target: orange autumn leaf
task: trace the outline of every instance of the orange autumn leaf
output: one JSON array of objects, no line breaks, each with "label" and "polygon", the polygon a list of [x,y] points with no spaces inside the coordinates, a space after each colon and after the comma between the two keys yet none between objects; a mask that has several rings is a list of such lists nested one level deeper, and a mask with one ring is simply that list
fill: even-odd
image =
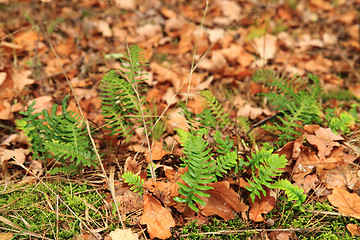
[{"label": "orange autumn leaf", "polygon": [[332,205],[338,208],[339,212],[347,216],[353,217],[359,219],[360,219],[360,197],[355,193],[350,193],[347,191],[338,187],[334,187],[332,194],[328,196],[328,199]]},{"label": "orange autumn leaf", "polygon": [[346,227],[352,236],[360,236],[360,226],[356,224],[347,224]]},{"label": "orange autumn leaf", "polygon": [[144,212],[140,219],[141,224],[147,224],[147,229],[151,239],[155,238],[163,239],[168,239],[171,235],[170,227],[175,227],[175,222],[169,211],[165,208],[162,205],[157,199],[148,194],[144,195]]},{"label": "orange autumn leaf", "polygon": [[209,197],[199,197],[206,202],[206,206],[198,206],[204,216],[217,215],[221,217],[226,221],[234,218],[233,210],[237,212],[243,212],[248,210],[248,206],[247,206],[239,200],[238,195],[233,189],[230,189],[230,185],[228,181],[221,182],[216,182],[207,185],[215,188],[205,192],[211,196]]},{"label": "orange autumn leaf", "polygon": [[[169,153],[171,152],[169,152],[164,150],[163,147],[163,141],[161,140],[159,141],[154,141],[152,148],[152,160],[159,160],[165,155]],[[150,154],[148,154],[147,157],[147,161],[150,162]]]},{"label": "orange autumn leaf", "polygon": [[266,196],[265,198],[261,192],[261,196],[260,200],[258,196],[257,195],[254,202],[253,203],[250,199],[250,204],[249,219],[255,222],[260,222],[264,221],[262,214],[266,214],[272,210],[274,208],[276,200],[275,197],[271,196],[270,191],[270,190],[266,188]]}]

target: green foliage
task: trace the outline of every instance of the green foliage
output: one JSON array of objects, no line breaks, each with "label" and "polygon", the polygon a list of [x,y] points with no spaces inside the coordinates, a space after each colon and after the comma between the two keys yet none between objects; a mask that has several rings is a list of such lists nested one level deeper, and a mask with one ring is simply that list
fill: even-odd
[{"label": "green foliage", "polygon": [[[82,167],[89,166],[87,167],[95,166],[96,157],[91,147],[90,140],[84,123],[81,117],[73,112],[66,110],[69,96],[66,96],[62,103],[62,113],[57,116],[57,104],[54,104],[50,113],[45,110],[40,113],[32,113],[36,110],[33,108],[35,101],[28,107],[26,111],[21,113],[26,117],[16,123],[19,129],[24,131],[31,145],[31,149],[33,153],[33,158],[48,160],[50,159],[57,158],[57,162],[63,165],[62,166],[56,167],[49,171],[50,174],[54,174],[60,172],[72,174],[78,172]],[[42,115],[45,119],[38,119]]]},{"label": "green foliage", "polygon": [[339,117],[335,113],[335,109],[328,109],[326,110],[325,119],[328,123],[328,125],[332,130],[335,134],[336,133],[340,130],[341,132],[345,134],[350,132],[350,126],[354,124],[357,120],[357,109],[356,109],[358,104],[353,104],[351,109],[347,112],[341,112]]},{"label": "green foliage", "polygon": [[124,70],[120,69],[116,70],[111,70],[104,76],[100,85],[102,105],[102,113],[111,135],[119,134],[124,138],[125,142],[130,140],[131,135],[134,133],[135,123],[143,124],[141,116],[144,112],[144,117],[148,118],[142,107],[146,105],[144,96],[138,96],[137,94],[146,91],[141,89],[144,75],[143,70],[146,65],[142,51],[138,46],[132,45],[130,48],[130,54],[126,54],[126,57],[122,61]]},{"label": "green foliage", "polygon": [[278,176],[284,171],[279,169],[286,167],[287,161],[284,154],[280,156],[277,154],[273,154],[271,150],[262,150],[252,154],[252,158],[248,157],[249,162],[245,164],[252,169],[252,181],[248,180],[250,187],[245,187],[251,192],[250,196],[253,202],[256,196],[261,197],[260,190],[266,197],[266,192],[263,186],[271,188],[272,184],[274,180],[273,178]]},{"label": "green foliage", "polygon": [[[213,135],[214,143],[214,148],[216,148],[216,153],[213,153],[214,150],[204,138],[208,131],[204,128],[199,128],[198,130],[191,133],[185,131],[181,129],[177,129],[177,131],[182,143],[186,157],[181,159],[184,162],[183,167],[188,167],[188,172],[185,172],[181,177],[187,185],[179,183],[180,187],[179,192],[185,198],[176,197],[174,201],[182,202],[187,204],[195,211],[199,211],[195,205],[194,202],[198,203],[204,206],[206,203],[195,195],[205,197],[210,196],[202,191],[213,189],[205,184],[217,181],[218,176],[220,178],[224,177],[223,174],[227,174],[229,170],[237,166],[237,152],[233,142],[229,137],[223,138],[222,134],[217,129]],[[241,168],[244,164],[242,160],[241,159],[239,165]]]},{"label": "green foliage", "polygon": [[179,186],[179,193],[185,197],[183,198],[179,197],[175,197],[174,200],[180,202],[185,203],[193,210],[197,212],[200,210],[195,206],[194,202],[198,203],[204,206],[206,203],[201,199],[197,196],[205,197],[209,197],[210,195],[203,192],[214,188],[204,185],[215,181],[214,173],[215,169],[213,160],[210,159],[212,155],[210,152],[212,148],[208,148],[208,143],[203,139],[202,135],[195,135],[185,132],[184,130],[178,129],[179,134],[181,138],[182,144],[186,157],[181,159],[188,168],[188,171],[184,173],[181,177],[187,185],[182,184],[178,182]]},{"label": "green foliage", "polygon": [[278,132],[279,145],[282,145],[291,140],[298,138],[301,134],[297,128],[302,128],[303,125],[308,124],[320,123],[321,107],[319,101],[322,91],[319,79],[315,76],[311,74],[308,75],[310,81],[306,84],[302,79],[295,77],[289,80],[278,75],[272,70],[257,70],[253,77],[254,81],[262,83],[269,87],[270,91],[271,92],[263,94],[267,99],[271,105],[281,113],[278,117],[276,122],[272,125],[265,125],[264,128],[269,131]]},{"label": "green foliage", "polygon": [[144,180],[138,175],[133,174],[135,173],[129,172],[127,172],[122,174],[122,178],[123,178],[125,183],[127,183],[131,186],[130,189],[131,190],[135,192],[139,192],[140,197],[141,196],[143,192],[143,188],[142,185],[144,184]]},{"label": "green foliage", "polygon": [[[218,156],[215,160],[216,166],[215,171],[215,175],[219,177],[223,177],[222,173],[227,174],[228,170],[232,169],[233,167],[237,166],[237,149],[233,150],[233,145],[234,145],[232,140],[230,140],[228,136],[224,139],[222,138],[222,134],[218,131],[216,131],[214,135],[214,139],[216,143]],[[242,167],[244,161],[240,161],[240,167]],[[238,171],[237,169],[236,172]]]},{"label": "green foliage", "polygon": [[285,179],[282,179],[274,183],[270,186],[272,188],[285,190],[285,194],[288,196],[287,200],[290,201],[295,201],[295,202],[294,206],[299,207],[303,212],[301,205],[306,199],[306,195],[302,192],[304,192],[304,189],[300,188],[297,186],[292,185],[289,181]]},{"label": "green foliage", "polygon": [[230,119],[228,117],[229,113],[224,113],[224,109],[222,106],[213,95],[210,90],[205,90],[201,92],[200,91],[201,96],[206,100],[205,105],[207,107],[201,115],[200,113],[200,123],[207,127],[211,127],[215,128],[213,124],[219,124],[221,128],[225,127],[226,125],[230,125],[231,123]]}]

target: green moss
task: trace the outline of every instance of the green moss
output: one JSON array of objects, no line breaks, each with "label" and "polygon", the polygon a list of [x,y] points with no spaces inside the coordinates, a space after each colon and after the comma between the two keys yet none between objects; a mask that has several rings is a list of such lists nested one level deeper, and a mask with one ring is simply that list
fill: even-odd
[{"label": "green moss", "polygon": [[[347,240],[358,239],[352,236],[346,229],[346,225],[350,223],[356,224],[360,224],[360,220],[348,217],[323,214],[327,212],[335,212],[334,208],[327,202],[323,203],[319,202],[304,205],[305,212],[295,211],[292,204],[287,202],[283,197],[279,197],[279,201],[276,207],[269,213],[265,217],[265,221],[270,218],[275,221],[275,225],[270,228],[272,229],[302,229],[305,231],[295,231],[296,239],[337,239],[343,239]],[[194,221],[182,229],[182,234],[190,234],[181,239],[208,239],[212,237],[216,239],[246,239],[255,235],[254,229],[265,229],[269,228],[265,223],[254,223],[250,221],[246,222],[238,216],[234,219],[226,222],[215,218],[211,220],[208,224],[199,226]],[[205,233],[218,232],[223,230],[230,231],[234,230],[233,234],[214,234],[204,235]],[[245,230],[243,229],[249,230],[239,233],[235,232],[237,230]],[[309,231],[313,228],[313,231]]]},{"label": "green moss", "polygon": [[[80,222],[70,211],[65,205],[57,201],[57,197],[43,184],[36,185],[32,184],[25,187],[14,187],[6,190],[0,197],[0,206],[7,206],[1,210],[1,215],[15,224],[21,227],[27,231],[51,238],[66,239],[73,238],[80,233]],[[60,196],[71,209],[75,212],[77,216],[89,226],[95,228],[104,227],[101,221],[102,218],[100,208],[102,205],[102,200],[104,196],[100,195],[89,186],[85,184],[81,185],[75,184],[70,184],[61,182],[46,183],[52,190]],[[0,226],[7,229],[18,230],[12,228],[1,221]],[[15,239],[21,238],[20,234]]]}]

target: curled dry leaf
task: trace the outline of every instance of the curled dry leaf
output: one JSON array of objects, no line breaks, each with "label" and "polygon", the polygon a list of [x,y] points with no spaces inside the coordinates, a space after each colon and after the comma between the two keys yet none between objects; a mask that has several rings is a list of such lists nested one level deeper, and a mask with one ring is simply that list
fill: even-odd
[{"label": "curled dry leaf", "polygon": [[331,152],[334,147],[339,147],[340,145],[339,143],[331,140],[316,136],[317,135],[312,135],[305,133],[304,136],[307,141],[311,144],[315,146],[318,150],[318,155],[320,159],[325,159]]},{"label": "curled dry leaf", "polygon": [[124,166],[124,171],[127,172],[133,172],[135,174],[139,174],[141,171],[141,166],[133,157],[129,156],[126,160]]},{"label": "curled dry leaf", "polygon": [[233,211],[240,212],[244,212],[248,210],[248,206],[240,201],[236,192],[232,189],[230,189],[230,185],[228,181],[221,182],[216,182],[207,185],[215,188],[205,192],[211,196],[209,197],[199,197],[206,202],[206,206],[198,206],[204,216],[217,215],[221,217],[226,221],[234,218]]},{"label": "curled dry leaf", "polygon": [[328,196],[328,199],[332,205],[338,208],[339,212],[347,216],[353,217],[359,219],[360,219],[360,197],[355,193],[350,193],[347,191],[338,187],[334,187],[332,194]]},{"label": "curled dry leaf", "polygon": [[352,236],[360,236],[360,226],[356,224],[347,224],[346,227]]},{"label": "curled dry leaf", "polygon": [[360,176],[358,176],[357,172],[358,170],[356,166],[349,164],[348,164],[344,166],[339,166],[333,169],[329,170],[323,170],[318,173],[319,177],[325,184],[328,189],[332,189],[335,187],[344,188],[348,188],[352,190],[358,189],[360,186]]},{"label": "curled dry leaf", "polygon": [[274,208],[276,200],[275,197],[271,196],[272,195],[270,191],[274,191],[272,190],[266,189],[266,196],[265,198],[261,192],[261,196],[260,200],[258,196],[255,197],[255,201],[253,203],[250,199],[250,204],[249,219],[255,222],[260,222],[264,221],[262,214],[266,214],[269,212]]},{"label": "curled dry leaf", "polygon": [[13,159],[13,158],[17,161],[13,161],[13,163],[18,164],[24,164],[25,160],[26,154],[28,154],[30,150],[29,149],[25,149],[19,148],[20,149],[12,150],[7,150],[0,152],[0,165],[3,166],[8,161]]},{"label": "curled dry leaf", "polygon": [[162,239],[168,239],[171,235],[170,227],[175,227],[175,222],[170,212],[165,208],[162,205],[157,199],[147,193],[144,197],[144,212],[140,219],[141,224],[146,224],[151,239],[156,237]]}]

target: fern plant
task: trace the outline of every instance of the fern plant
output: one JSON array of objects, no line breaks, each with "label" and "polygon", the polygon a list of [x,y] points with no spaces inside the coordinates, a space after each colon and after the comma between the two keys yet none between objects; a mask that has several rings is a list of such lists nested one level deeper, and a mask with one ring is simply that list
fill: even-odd
[{"label": "fern plant", "polygon": [[219,124],[221,128],[225,127],[226,125],[230,125],[231,123],[230,119],[228,117],[229,113],[224,113],[224,109],[222,106],[214,96],[211,92],[210,90],[205,90],[200,92],[201,96],[205,99],[205,105],[206,107],[202,113],[198,115],[200,118],[200,123],[204,126],[206,126],[215,128],[217,127],[213,125],[215,124]]},{"label": "fern plant", "polygon": [[122,178],[123,178],[125,183],[127,183],[131,186],[130,189],[131,190],[135,192],[139,192],[140,197],[141,196],[143,192],[143,188],[142,185],[144,184],[144,180],[138,175],[133,174],[135,173],[130,172],[126,172],[122,174]]},{"label": "fern plant", "polygon": [[300,188],[297,186],[292,185],[289,181],[285,179],[281,179],[271,185],[270,188],[277,189],[285,190],[285,194],[288,196],[287,201],[295,201],[294,206],[299,208],[302,211],[304,211],[301,205],[306,200],[306,196],[304,193],[304,189]]},{"label": "fern plant", "polygon": [[328,123],[328,127],[335,133],[336,133],[340,130],[341,132],[345,134],[350,132],[350,126],[359,120],[355,117],[357,117],[357,109],[356,109],[358,104],[353,104],[351,109],[347,113],[345,110],[343,113],[342,111],[338,117],[335,113],[335,109],[327,109],[325,112],[325,119]]},{"label": "fern plant", "polygon": [[184,153],[187,157],[180,159],[185,163],[182,167],[188,167],[188,171],[184,173],[181,177],[187,185],[178,182],[180,187],[178,192],[184,197],[175,197],[174,200],[180,202],[187,204],[190,208],[196,212],[199,211],[194,202],[198,203],[204,206],[206,203],[201,199],[197,196],[205,197],[209,197],[210,195],[203,192],[214,188],[204,185],[215,181],[214,172],[215,168],[214,165],[214,161],[210,159],[212,155],[210,152],[212,149],[208,148],[208,144],[202,137],[202,135],[195,135],[185,132],[184,130],[178,129],[178,132],[181,138],[182,144],[184,148]]},{"label": "fern plant", "polygon": [[[57,158],[58,162],[61,166],[53,168],[49,173],[51,174],[55,174],[59,172],[68,173],[75,173],[85,166],[96,166],[95,162],[96,158],[94,151],[90,148],[91,144],[84,123],[79,115],[71,111],[66,111],[68,96],[66,96],[62,103],[62,113],[57,116],[57,104],[53,105],[50,113],[44,110],[40,113],[32,113],[36,110],[32,107],[35,105],[35,101],[29,106],[25,112],[21,112],[26,118],[17,121],[17,125],[19,129],[24,131],[31,145],[31,149],[33,153],[33,158],[42,159],[46,160],[47,163],[49,159]],[[38,119],[42,114],[45,119]]]},{"label": "fern plant", "polygon": [[142,49],[136,45],[129,46],[130,53],[122,60],[124,70],[111,70],[104,76],[100,85],[102,105],[102,115],[104,116],[107,127],[112,135],[118,134],[124,138],[125,142],[129,141],[131,136],[134,132],[135,123],[142,123],[142,114],[147,119],[147,123],[150,123],[146,111],[143,107],[147,105],[143,96],[136,95],[146,90],[141,86],[144,80],[144,69],[147,65],[143,56]]},{"label": "fern plant", "polygon": [[280,76],[272,70],[257,70],[253,77],[254,81],[262,83],[269,87],[270,91],[269,93],[263,93],[271,105],[276,109],[281,111],[273,125],[265,125],[264,128],[269,131],[274,132],[279,132],[278,137],[279,140],[278,145],[282,145],[291,140],[298,138],[301,134],[298,128],[302,128],[303,125],[308,124],[318,123],[321,121],[320,116],[322,112],[319,101],[322,91],[319,79],[310,73],[308,76],[310,80],[306,85],[307,87],[303,90],[304,82],[301,78],[295,77],[289,80]]},{"label": "fern plant", "polygon": [[284,155],[280,156],[277,154],[273,154],[271,150],[263,150],[253,153],[251,157],[248,156],[248,162],[245,164],[252,169],[252,182],[249,178],[248,181],[249,185],[250,183],[250,187],[245,187],[251,192],[250,196],[253,202],[256,195],[260,198],[260,190],[266,197],[266,192],[263,187],[264,186],[271,188],[271,183],[275,180],[272,178],[279,176],[283,171],[280,169],[285,167],[287,163],[287,160]]}]

